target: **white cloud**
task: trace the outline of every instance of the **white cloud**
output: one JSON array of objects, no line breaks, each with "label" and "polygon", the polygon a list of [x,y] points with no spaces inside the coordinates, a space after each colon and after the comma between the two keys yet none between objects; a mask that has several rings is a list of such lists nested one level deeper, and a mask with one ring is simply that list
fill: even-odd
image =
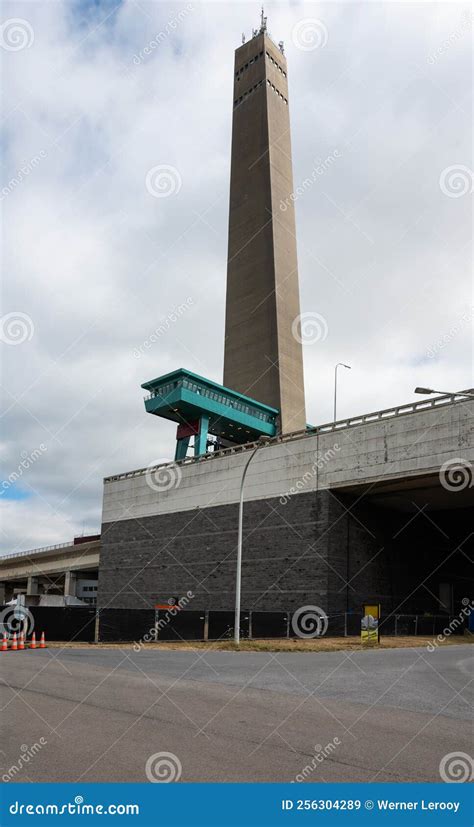
[{"label": "white cloud", "polygon": [[[5,453],[5,477],[18,465],[18,456],[44,441],[49,449],[21,481],[27,498],[4,503],[4,552],[68,539],[74,532],[97,530],[100,522],[101,477],[173,454],[174,426],[144,414],[140,383],[182,365],[220,381],[222,370],[233,58],[243,28],[249,33],[259,9],[250,4],[195,3],[180,24],[137,66],[133,59],[187,3],[123,2],[114,13],[112,3],[45,2],[2,4],[2,18],[24,17],[34,26],[35,40],[28,50],[3,52],[4,186],[41,151],[46,155],[2,200],[5,274],[4,312],[24,311],[34,320],[35,336],[19,347],[4,347],[5,425],[12,445]],[[456,163],[472,168],[470,114],[470,36],[455,38],[431,65],[427,60],[460,24],[468,7],[461,4],[292,4],[268,6],[269,26],[276,40],[286,40],[289,68],[295,185],[309,175],[316,162],[338,148],[342,156],[296,202],[302,310],[320,312],[328,321],[328,339],[305,349],[308,422],[331,419],[333,366],[340,359],[354,365],[340,377],[339,415],[360,413],[409,401],[416,383],[460,388],[472,384],[472,327],[467,323],[431,358],[427,353],[473,303],[469,270],[471,197],[447,198],[438,188],[441,170]],[[307,53],[291,44],[292,26],[305,15],[322,19],[328,30],[327,46]],[[146,171],[160,163],[177,168],[183,183],[177,196],[156,200],[145,190]],[[193,305],[139,360],[132,354],[172,310],[190,296]]]}]

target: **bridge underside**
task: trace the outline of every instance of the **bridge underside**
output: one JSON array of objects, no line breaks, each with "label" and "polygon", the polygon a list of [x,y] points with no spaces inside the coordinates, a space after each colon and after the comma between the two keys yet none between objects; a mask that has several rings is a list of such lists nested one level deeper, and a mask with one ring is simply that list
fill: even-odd
[{"label": "bridge underside", "polygon": [[473,487],[468,485],[468,481],[460,476],[457,485],[441,484],[440,475],[431,473],[403,479],[396,479],[364,485],[356,484],[337,488],[340,493],[354,493],[358,498],[362,496],[372,504],[379,507],[385,507],[391,510],[406,512],[415,512],[421,508],[428,511],[434,511],[457,510],[474,506]]},{"label": "bridge underside", "polygon": [[[353,486],[336,492],[341,504],[350,511],[349,521],[358,523],[357,535],[365,537],[369,559],[366,569],[358,571],[357,543],[346,545],[348,568],[352,576],[351,584],[360,595],[373,577],[372,590],[393,611],[404,613],[454,613],[462,608],[462,599],[470,597],[473,573],[472,567],[474,547],[472,487],[447,488],[440,481],[440,476],[431,474],[410,479],[387,481],[373,485]],[[370,559],[370,549],[375,555]]]}]

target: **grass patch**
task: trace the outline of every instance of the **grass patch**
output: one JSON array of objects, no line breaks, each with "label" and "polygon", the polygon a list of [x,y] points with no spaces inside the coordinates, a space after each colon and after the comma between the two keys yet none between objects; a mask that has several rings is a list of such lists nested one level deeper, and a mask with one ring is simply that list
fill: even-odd
[{"label": "grass patch", "polygon": [[[443,646],[466,644],[474,643],[474,634],[466,633],[462,635],[453,635],[440,642],[434,637],[416,636],[382,637],[379,645],[369,644],[362,644],[359,637],[322,638],[310,639],[286,639],[242,640],[238,646],[232,641],[166,641],[143,644],[143,649],[161,651],[175,650],[180,651],[189,651],[204,650],[208,651],[273,652],[327,652],[355,650],[362,651],[369,649],[373,650],[409,648],[424,648],[431,644],[437,648]],[[48,642],[48,646],[52,648],[76,648],[133,649],[134,644],[130,642],[114,643]]]}]

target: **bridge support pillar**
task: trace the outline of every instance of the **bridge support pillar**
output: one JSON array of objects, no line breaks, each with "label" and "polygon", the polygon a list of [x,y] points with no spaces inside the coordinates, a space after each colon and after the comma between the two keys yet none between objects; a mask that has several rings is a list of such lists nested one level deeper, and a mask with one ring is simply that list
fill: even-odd
[{"label": "bridge support pillar", "polygon": [[6,601],[6,584],[4,583],[0,583],[0,605],[3,605]]},{"label": "bridge support pillar", "polygon": [[27,588],[26,593],[29,595],[37,595],[39,591],[39,581],[38,577],[32,576],[28,576],[27,583]]},{"label": "bridge support pillar", "polygon": [[68,571],[65,573],[64,590],[64,596],[76,596],[76,581],[77,577],[76,572]]}]

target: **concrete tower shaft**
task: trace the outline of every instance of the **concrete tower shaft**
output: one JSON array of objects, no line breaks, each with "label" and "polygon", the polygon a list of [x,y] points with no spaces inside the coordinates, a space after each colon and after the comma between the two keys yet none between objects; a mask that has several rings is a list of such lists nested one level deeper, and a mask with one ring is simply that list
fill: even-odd
[{"label": "concrete tower shaft", "polygon": [[280,410],[280,430],[284,433],[304,429],[306,425],[302,352],[301,344],[293,334],[294,321],[300,313],[294,207],[289,197],[293,190],[287,68],[285,56],[263,30],[235,51],[227,288],[224,372],[224,385]]}]

